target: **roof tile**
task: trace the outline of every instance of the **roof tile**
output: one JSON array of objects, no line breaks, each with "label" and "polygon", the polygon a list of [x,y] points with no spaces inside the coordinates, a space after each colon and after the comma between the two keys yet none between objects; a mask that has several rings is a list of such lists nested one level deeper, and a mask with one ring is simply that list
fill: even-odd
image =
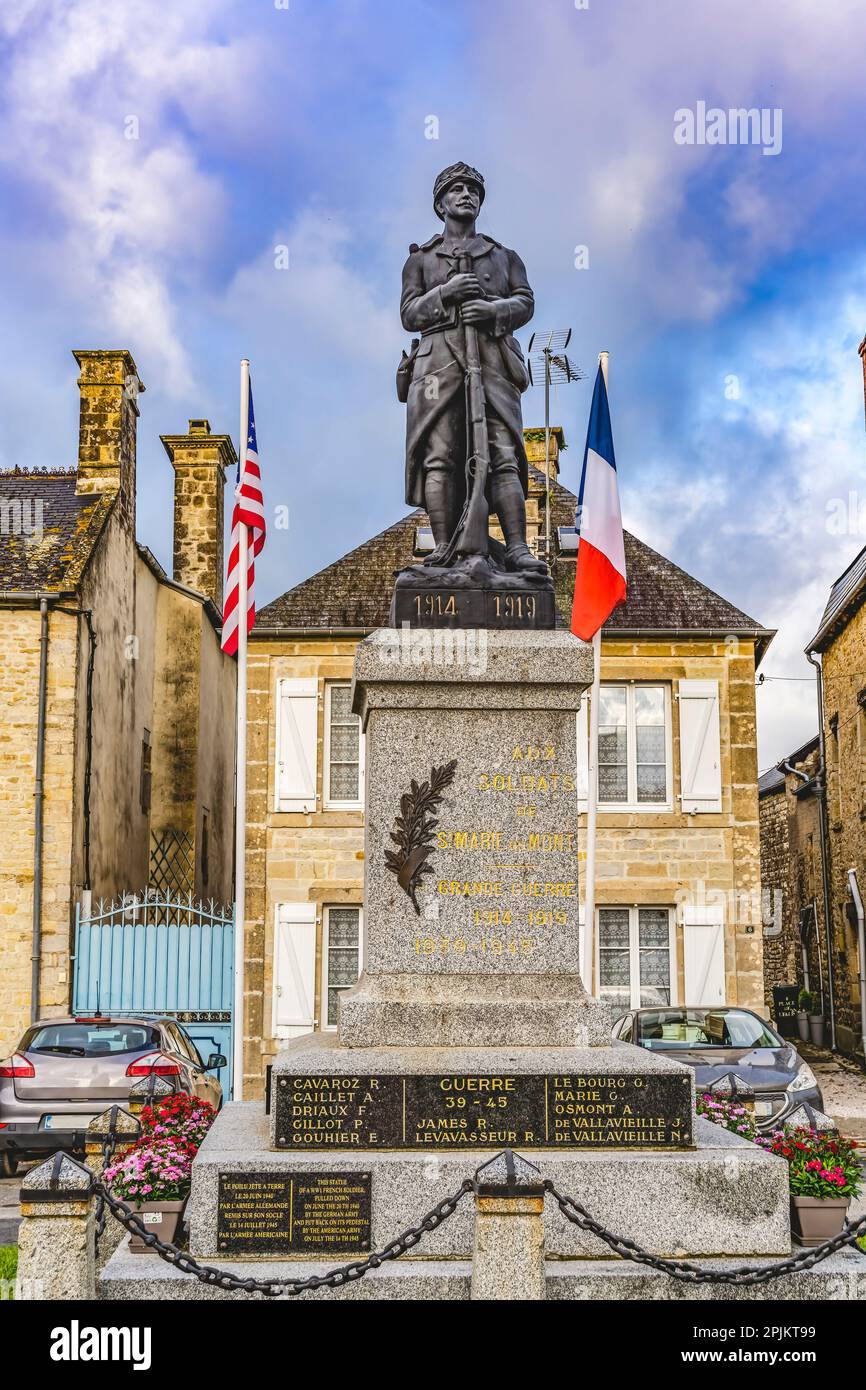
[{"label": "roof tile", "polygon": [[67,592],[74,590],[100,533],[113,499],[109,496],[76,494],[77,473],[16,470],[0,472],[0,590],[12,591]]}]

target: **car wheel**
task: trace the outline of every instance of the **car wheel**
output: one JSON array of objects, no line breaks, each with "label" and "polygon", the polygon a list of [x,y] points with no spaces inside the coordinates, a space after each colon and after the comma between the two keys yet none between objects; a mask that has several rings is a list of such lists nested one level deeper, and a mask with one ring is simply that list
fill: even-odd
[{"label": "car wheel", "polygon": [[0,1153],[0,1176],[7,1178],[11,1178],[16,1175],[18,1168],[18,1159],[10,1151],[6,1150]]}]

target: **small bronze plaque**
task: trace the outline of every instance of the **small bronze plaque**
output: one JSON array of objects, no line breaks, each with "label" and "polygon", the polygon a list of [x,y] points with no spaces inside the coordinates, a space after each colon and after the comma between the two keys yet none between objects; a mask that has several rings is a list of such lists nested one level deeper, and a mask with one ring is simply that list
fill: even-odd
[{"label": "small bronze plaque", "polygon": [[368,1172],[321,1172],[220,1174],[217,1219],[217,1250],[230,1254],[356,1253],[370,1250],[371,1176]]},{"label": "small bronze plaque", "polygon": [[483,1075],[276,1076],[276,1146],[296,1153],[370,1150],[490,1148],[617,1148],[630,1149],[687,1148],[692,1146],[691,1083],[687,1074],[607,1074],[572,1076],[511,1074]]}]

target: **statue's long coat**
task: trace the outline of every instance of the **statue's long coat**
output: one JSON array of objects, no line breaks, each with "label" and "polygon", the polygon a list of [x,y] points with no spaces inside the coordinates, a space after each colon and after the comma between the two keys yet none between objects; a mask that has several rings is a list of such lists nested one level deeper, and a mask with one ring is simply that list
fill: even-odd
[{"label": "statue's long coat", "polygon": [[[465,339],[457,308],[443,305],[440,287],[458,270],[454,252],[440,233],[422,246],[412,248],[402,274],[401,318],[405,330],[423,333],[415,358],[408,398],[406,453],[406,503],[423,507],[423,462],[431,431],[445,412],[457,410],[465,417],[464,367]],[[520,396],[529,384],[522,353],[513,333],[533,316],[534,298],[521,257],[489,237],[480,234],[459,246],[460,253],[472,257],[472,268],[481,283],[483,295],[494,302],[495,317],[476,324],[487,408],[505,423],[514,441],[525,495],[528,487],[528,468],[523,439]],[[431,392],[429,382],[435,376],[438,387]]]}]

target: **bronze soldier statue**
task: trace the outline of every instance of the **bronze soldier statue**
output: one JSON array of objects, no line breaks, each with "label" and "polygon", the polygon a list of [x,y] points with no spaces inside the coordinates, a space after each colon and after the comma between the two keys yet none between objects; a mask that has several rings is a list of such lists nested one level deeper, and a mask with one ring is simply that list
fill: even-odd
[{"label": "bronze soldier statue", "polygon": [[[528,488],[528,468],[522,433],[521,393],[528,387],[528,377],[520,346],[512,334],[534,315],[534,298],[521,257],[475,228],[485,192],[483,175],[463,162],[441,171],[434,184],[433,206],[445,229],[421,246],[412,244],[402,277],[401,317],[404,328],[421,334],[398,369],[398,396],[407,403],[406,502],[427,510],[436,547],[424,565],[442,572],[466,571],[466,582],[494,583],[498,574],[511,586],[521,577],[536,586],[548,575],[547,564],[533,556],[526,542],[525,500]],[[487,539],[488,512],[497,514],[506,546]]]}]

